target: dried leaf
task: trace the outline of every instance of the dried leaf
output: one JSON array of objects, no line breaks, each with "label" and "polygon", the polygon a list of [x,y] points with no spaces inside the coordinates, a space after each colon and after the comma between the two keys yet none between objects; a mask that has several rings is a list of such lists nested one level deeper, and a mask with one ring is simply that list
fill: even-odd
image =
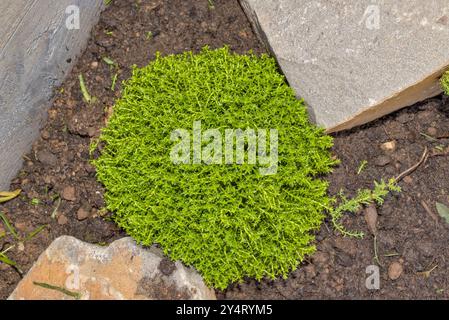
[{"label": "dried leaf", "polygon": [[377,227],[378,215],[376,207],[374,204],[370,204],[365,210],[365,219],[367,223],[369,229],[372,234],[375,235],[377,234]]},{"label": "dried leaf", "polygon": [[449,207],[441,203],[437,202],[436,203],[436,207],[437,211],[441,217],[445,219],[446,223],[448,223],[449,225]]},{"label": "dried leaf", "polygon": [[18,196],[21,192],[21,190],[19,189],[16,190],[11,192],[0,192],[0,203],[3,203],[11,200]]}]

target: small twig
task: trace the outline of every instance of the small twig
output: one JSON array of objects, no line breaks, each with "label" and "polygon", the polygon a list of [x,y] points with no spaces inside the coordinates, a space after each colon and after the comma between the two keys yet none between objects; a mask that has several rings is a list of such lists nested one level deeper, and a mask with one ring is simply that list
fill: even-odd
[{"label": "small twig", "polygon": [[392,253],[384,254],[384,257],[395,257],[400,255],[401,254],[394,252],[396,253]]},{"label": "small twig", "polygon": [[379,259],[378,253],[377,242],[377,237],[375,234],[373,238],[374,254],[374,259],[377,263],[379,266],[383,266]]},{"label": "small twig", "polygon": [[425,210],[436,223],[438,223],[438,218],[432,211],[424,200],[421,200],[421,204]]},{"label": "small twig", "polygon": [[399,182],[401,179],[410,174],[414,171],[422,164],[427,160],[428,154],[428,150],[427,146],[426,146],[422,156],[418,163],[417,163],[411,167],[400,174],[395,178],[396,182]]},{"label": "small twig", "polygon": [[431,141],[438,141],[438,139],[434,137],[421,132],[420,135],[421,135],[427,139]]},{"label": "small twig", "polygon": [[415,273],[418,275],[421,275],[425,277],[425,278],[429,278],[431,274],[431,272],[435,270],[438,266],[438,264],[437,264],[434,266],[429,270]]}]

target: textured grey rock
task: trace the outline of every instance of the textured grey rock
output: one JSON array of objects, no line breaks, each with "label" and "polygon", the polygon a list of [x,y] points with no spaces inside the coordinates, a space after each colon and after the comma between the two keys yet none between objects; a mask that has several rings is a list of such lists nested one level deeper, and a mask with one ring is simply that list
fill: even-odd
[{"label": "textured grey rock", "polygon": [[291,86],[295,89],[298,96],[303,97],[310,107],[311,116],[319,124],[331,131],[346,129],[365,123],[388,113],[435,95],[441,91],[437,82],[444,69],[449,66],[449,0],[318,0],[314,1],[304,0],[241,0],[242,5],[260,36],[267,44],[276,57]]},{"label": "textured grey rock", "polygon": [[[85,46],[92,27],[97,21],[103,5],[103,0],[0,0],[0,7],[0,185],[0,189],[6,189],[10,180],[21,166],[22,155],[29,150],[30,145],[37,135],[47,107],[49,107],[53,88],[60,84],[76,60],[77,56]],[[66,20],[71,15],[66,13],[66,8],[70,5],[77,5],[80,10],[80,30],[69,30],[66,26]]]},{"label": "textured grey rock", "polygon": [[[156,299],[216,299],[214,290],[207,288],[201,277],[194,269],[185,267],[181,262],[172,262],[164,256],[160,250],[155,247],[147,248],[140,247],[130,238],[124,238],[116,241],[106,247],[88,244],[69,236],[63,236],[54,241],[39,258],[33,267],[21,281],[8,299],[13,300],[57,300],[74,299],[73,295],[78,295],[79,299],[90,300],[133,300]],[[70,291],[71,295],[37,285],[36,283],[46,284]]]}]

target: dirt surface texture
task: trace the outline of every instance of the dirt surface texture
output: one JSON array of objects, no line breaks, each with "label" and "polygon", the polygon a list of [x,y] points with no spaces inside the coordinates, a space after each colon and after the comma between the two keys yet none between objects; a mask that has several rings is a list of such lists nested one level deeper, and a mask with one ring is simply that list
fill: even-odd
[{"label": "dirt surface texture", "polygon": [[[145,66],[159,50],[163,55],[191,50],[198,51],[206,44],[215,49],[226,44],[239,53],[251,50],[257,53],[264,52],[237,0],[216,0],[212,2],[205,0],[163,0],[133,1],[122,0],[113,2],[103,13],[86,50],[61,88],[55,92],[55,99],[48,113],[48,121],[30,153],[26,155],[24,167],[14,180],[11,189],[23,189],[21,195],[13,200],[1,205],[0,209],[18,232],[18,239],[8,234],[0,239],[0,250],[13,246],[7,253],[23,273],[27,272],[43,251],[59,236],[69,235],[90,243],[103,245],[125,236],[110,220],[111,213],[104,210],[103,187],[96,181],[95,170],[89,163],[90,158],[98,155],[98,150],[91,154],[89,146],[98,137],[112,111],[115,99],[120,96],[121,82],[129,77],[131,65]],[[243,284],[233,285],[223,292],[217,292],[218,299],[299,299],[352,298],[370,299],[449,298],[447,270],[449,266],[449,227],[436,211],[436,202],[449,205],[449,153],[449,100],[439,96],[356,129],[335,135],[334,153],[342,162],[328,178],[330,185],[330,194],[335,195],[342,189],[349,196],[354,195],[358,188],[372,188],[374,182],[396,176],[419,162],[426,147],[429,154],[420,166],[401,180],[402,192],[388,196],[383,206],[371,213],[365,211],[345,216],[343,221],[348,228],[366,232],[363,239],[344,238],[334,232],[330,224],[326,222],[317,234],[317,252],[286,279],[259,282],[249,279]],[[12,292],[21,278],[18,270],[0,263],[0,299],[6,299]],[[370,290],[366,288],[367,267],[378,264],[380,272],[380,286],[378,290]],[[88,89],[95,101],[89,104],[83,101],[78,78],[82,73]],[[24,238],[42,225],[43,230],[28,240]],[[376,242],[369,229],[375,228]],[[0,236],[6,227],[0,223]]]}]

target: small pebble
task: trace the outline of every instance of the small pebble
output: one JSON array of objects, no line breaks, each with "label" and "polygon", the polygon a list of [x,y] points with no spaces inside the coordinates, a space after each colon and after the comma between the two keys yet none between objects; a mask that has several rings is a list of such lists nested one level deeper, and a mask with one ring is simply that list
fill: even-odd
[{"label": "small pebble", "polygon": [[97,61],[93,61],[91,64],[91,68],[96,69],[98,66],[99,65]]},{"label": "small pebble", "polygon": [[389,157],[387,156],[382,155],[374,159],[374,164],[377,166],[383,167],[390,163],[391,161]]},{"label": "small pebble", "polygon": [[78,209],[77,214],[77,219],[80,221],[86,220],[90,215],[90,211],[83,207],[82,207]]},{"label": "small pebble", "polygon": [[389,141],[384,143],[381,145],[381,149],[385,151],[392,152],[396,150],[396,141],[392,140],[394,141]]},{"label": "small pebble", "polygon": [[14,225],[15,229],[20,230],[18,231],[24,232],[28,231],[29,228],[27,223],[25,222],[16,222]]},{"label": "small pebble", "polygon": [[61,216],[60,214],[57,220],[58,224],[60,225],[64,225],[68,223],[68,219],[63,213]]},{"label": "small pebble", "polygon": [[409,176],[405,176],[403,179],[404,182],[408,184],[412,184],[413,182],[413,178]]},{"label": "small pebble", "polygon": [[399,279],[403,272],[403,267],[401,263],[399,262],[394,262],[389,266],[388,271],[388,275],[391,280],[395,280]]},{"label": "small pebble", "polygon": [[40,151],[36,153],[36,155],[39,161],[43,164],[47,166],[54,166],[57,164],[58,160],[57,156],[56,156],[52,153],[46,150],[40,150]]},{"label": "small pebble", "polygon": [[403,113],[399,115],[396,120],[402,124],[404,124],[413,120],[414,116],[413,114],[407,113]]},{"label": "small pebble", "polygon": [[47,130],[43,130],[41,133],[41,135],[44,140],[48,140],[50,138],[50,134]]},{"label": "small pebble", "polygon": [[71,201],[75,201],[76,199],[76,191],[74,187],[72,186],[66,186],[63,190],[63,191],[61,195],[64,200]]},{"label": "small pebble", "polygon": [[437,129],[433,127],[429,127],[427,130],[427,134],[433,137],[436,137],[437,135]]},{"label": "small pebble", "polygon": [[17,245],[17,249],[19,252],[23,252],[25,249],[24,243],[23,242],[19,242]]}]

